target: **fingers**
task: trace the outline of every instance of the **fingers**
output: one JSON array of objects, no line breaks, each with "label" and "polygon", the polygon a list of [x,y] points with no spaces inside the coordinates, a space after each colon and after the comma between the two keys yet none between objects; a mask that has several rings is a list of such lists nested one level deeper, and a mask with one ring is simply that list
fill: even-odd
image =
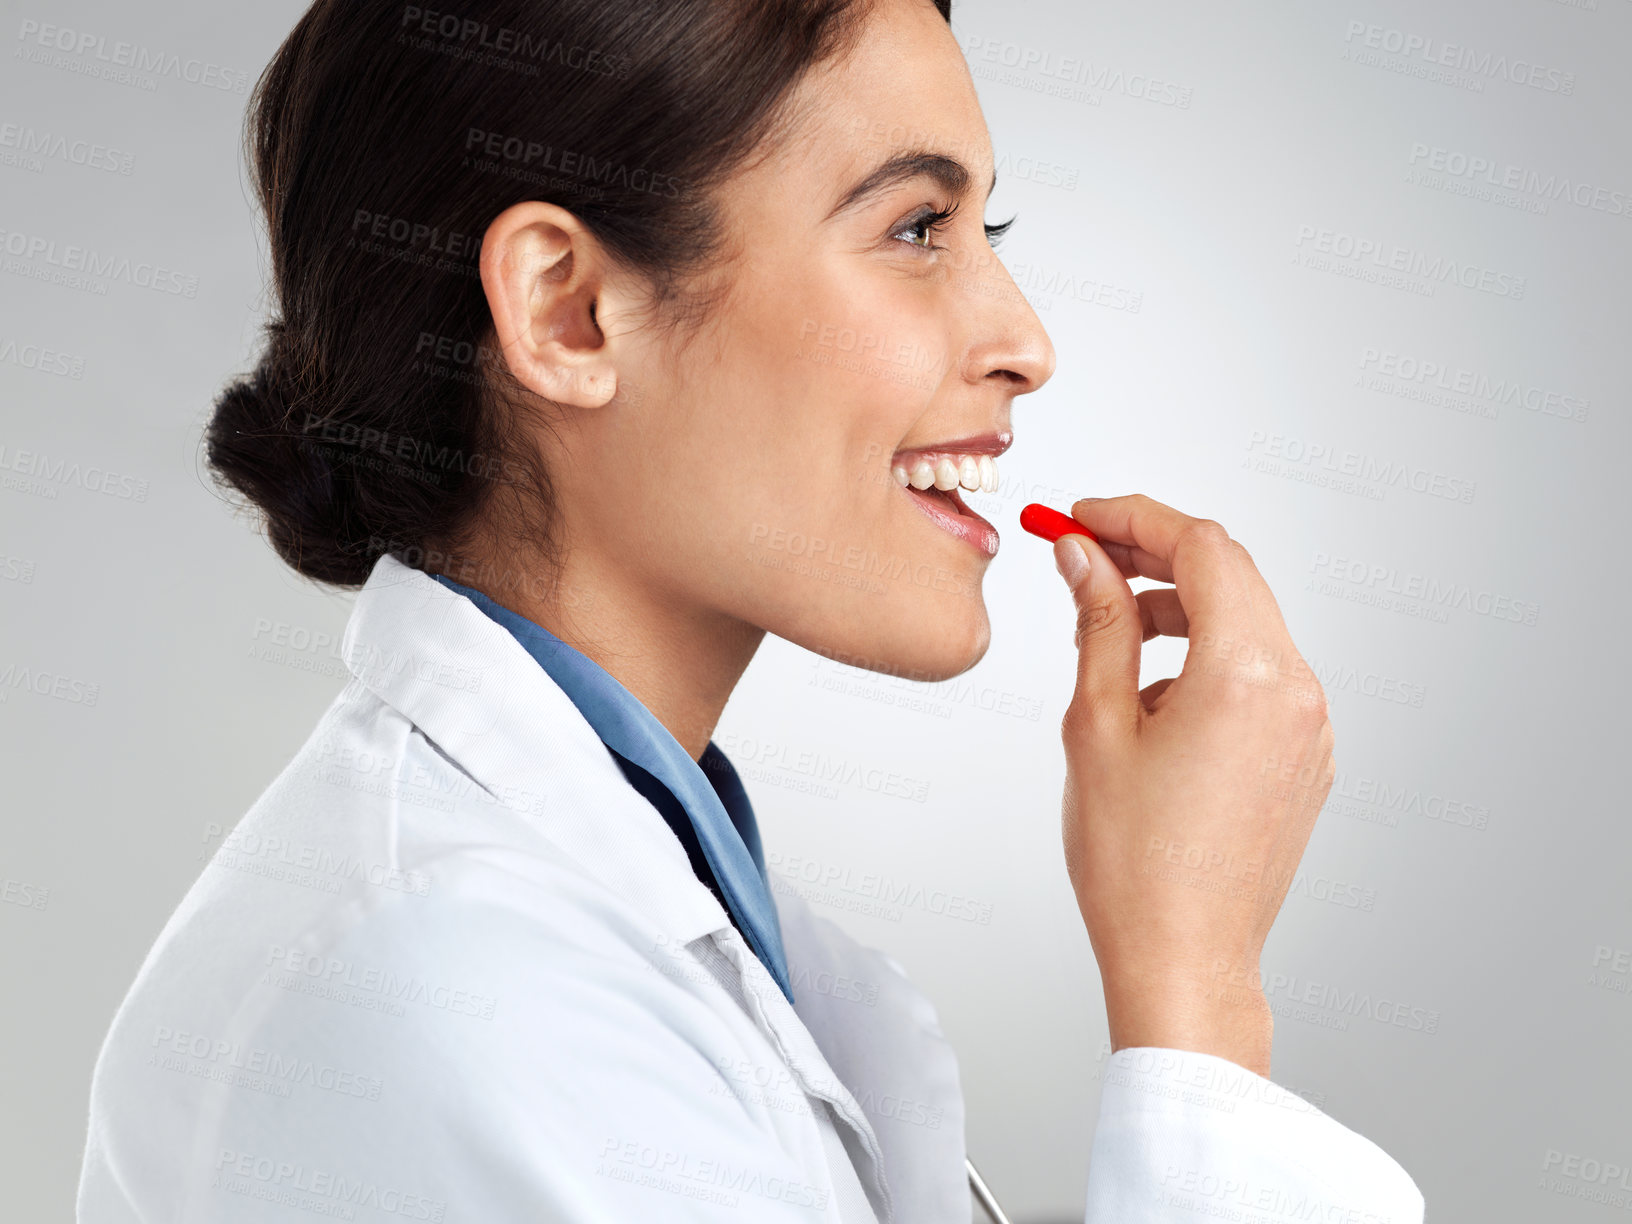
[{"label": "fingers", "polygon": [[1164,560],[1135,545],[1130,545],[1101,538],[1100,544],[1125,577],[1146,577],[1169,583],[1173,581],[1171,566]]},{"label": "fingers", "polygon": [[1161,696],[1174,681],[1176,677],[1168,677],[1156,681],[1140,691],[1139,700],[1146,710],[1154,711],[1157,703]]},{"label": "fingers", "polygon": [[1142,494],[1078,501],[1071,506],[1072,517],[1095,533],[1108,559],[1112,550],[1118,551],[1118,572],[1126,576],[1129,570],[1173,584],[1188,621],[1191,638],[1208,632],[1224,637],[1285,633],[1277,615],[1269,625],[1261,625],[1264,606],[1275,607],[1272,595],[1249,555],[1216,521],[1192,517]]},{"label": "fingers", "polygon": [[1151,589],[1137,593],[1134,597],[1141,617],[1142,641],[1147,641],[1156,636],[1188,637],[1188,621],[1177,593],[1172,587]]},{"label": "fingers", "polygon": [[[1096,542],[1081,534],[1068,533],[1054,543],[1055,561],[1071,592],[1077,611],[1075,642],[1079,654],[1076,684],[1062,730],[1068,739],[1076,735],[1078,727],[1090,729],[1095,736],[1136,733],[1140,716],[1137,688],[1144,615],[1129,586]],[[1090,562],[1086,568],[1080,562],[1084,553]]]}]

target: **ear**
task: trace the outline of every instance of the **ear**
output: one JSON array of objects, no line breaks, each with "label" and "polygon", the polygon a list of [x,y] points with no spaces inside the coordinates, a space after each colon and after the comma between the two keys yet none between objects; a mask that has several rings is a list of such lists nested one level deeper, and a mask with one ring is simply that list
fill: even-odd
[{"label": "ear", "polygon": [[480,256],[480,276],[495,325],[497,341],[510,371],[522,384],[550,401],[587,408],[603,406],[617,394],[617,371],[608,340],[597,321],[597,300],[606,290],[607,263],[601,246],[573,214],[552,203],[534,200],[517,203],[495,217],[485,233]]}]

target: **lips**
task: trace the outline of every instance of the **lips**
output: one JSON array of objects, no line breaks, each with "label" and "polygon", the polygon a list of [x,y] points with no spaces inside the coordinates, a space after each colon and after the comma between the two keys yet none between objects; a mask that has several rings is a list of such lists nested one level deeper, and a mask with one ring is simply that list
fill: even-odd
[{"label": "lips", "polygon": [[1009,430],[1000,430],[927,445],[901,448],[893,455],[891,461],[892,466],[904,464],[910,466],[921,459],[928,460],[933,463],[934,459],[941,456],[953,457],[986,455],[995,458],[1005,452],[1013,443],[1013,432]]},{"label": "lips", "polygon": [[[988,558],[996,555],[1000,542],[996,528],[966,505],[961,494],[963,473],[971,473],[968,479],[990,493],[997,490],[996,456],[1007,450],[1014,440],[1012,430],[998,430],[929,445],[902,448],[891,457],[891,467],[896,479],[921,510],[946,532],[965,541]],[[981,474],[977,482],[972,474],[978,466]],[[925,478],[928,472],[934,472],[932,480]]]},{"label": "lips", "polygon": [[964,504],[958,489],[940,490],[932,488],[921,490],[908,487],[903,490],[929,518],[950,534],[966,541],[988,558],[996,554],[1000,541],[995,527]]},{"label": "lips", "polygon": [[1004,452],[1013,441],[1012,431],[995,431],[988,433],[931,445],[907,448],[897,451],[891,460],[891,470],[898,483],[921,491],[933,486],[944,492],[960,485],[966,489],[990,493],[998,491],[1000,482],[996,455]]}]

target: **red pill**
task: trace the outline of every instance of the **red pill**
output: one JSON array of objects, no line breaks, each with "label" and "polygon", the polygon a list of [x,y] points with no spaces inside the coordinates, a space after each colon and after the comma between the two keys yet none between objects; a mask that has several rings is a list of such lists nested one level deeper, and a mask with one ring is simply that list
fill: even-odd
[{"label": "red pill", "polygon": [[1098,542],[1097,536],[1070,516],[1038,503],[1030,503],[1023,507],[1019,515],[1021,527],[1028,532],[1051,542],[1058,540],[1063,535],[1073,533],[1082,534]]}]

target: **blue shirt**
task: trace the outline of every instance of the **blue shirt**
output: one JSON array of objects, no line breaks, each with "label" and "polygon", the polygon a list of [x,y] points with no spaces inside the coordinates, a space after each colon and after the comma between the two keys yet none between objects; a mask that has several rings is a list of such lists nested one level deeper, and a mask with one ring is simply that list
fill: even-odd
[{"label": "blue shirt", "polygon": [[737,773],[722,751],[710,740],[700,760],[693,760],[663,724],[622,684],[591,659],[534,622],[502,606],[483,593],[440,575],[432,575],[439,583],[471,600],[480,610],[509,631],[570,698],[612,754],[630,783],[661,813],[684,846],[695,874],[717,897],[740,932],[791,1003],[793,999],[778,917],[772,899],[755,815]]}]

